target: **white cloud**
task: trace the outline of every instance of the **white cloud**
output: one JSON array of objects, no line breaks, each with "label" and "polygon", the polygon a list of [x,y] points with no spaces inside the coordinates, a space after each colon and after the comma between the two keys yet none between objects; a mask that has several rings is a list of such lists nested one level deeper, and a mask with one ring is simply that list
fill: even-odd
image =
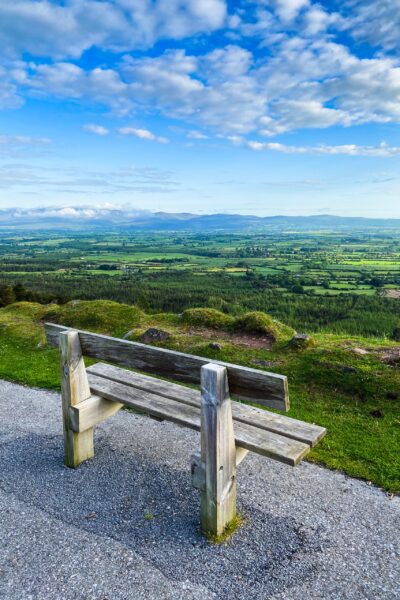
[{"label": "white cloud", "polygon": [[68,0],[59,4],[45,0],[14,0],[0,3],[0,50],[2,54],[11,57],[17,57],[27,52],[35,56],[43,56],[57,58],[78,58],[86,50],[94,46],[113,51],[125,51],[152,46],[159,39],[180,39],[200,33],[207,33],[219,28],[223,25],[226,15],[226,5],[224,0]]},{"label": "white cloud", "polygon": [[257,151],[268,150],[288,154],[308,154],[331,155],[365,156],[380,157],[400,156],[400,147],[390,146],[383,142],[378,146],[362,146],[354,144],[336,145],[301,146],[286,145],[282,143],[251,141],[245,143],[251,149]]},{"label": "white cloud", "polygon": [[58,219],[67,218],[75,220],[90,220],[94,219],[109,220],[112,222],[123,222],[127,220],[145,216],[152,214],[150,211],[133,208],[127,205],[109,204],[105,203],[92,206],[74,206],[70,205],[27,208],[14,208],[0,209],[0,221],[12,221],[15,219],[26,222],[48,218]]},{"label": "white cloud", "polygon": [[400,0],[350,0],[343,5],[346,10],[346,17],[343,21],[342,26],[351,32],[355,39],[366,42],[372,46],[377,46],[390,51],[395,50],[398,52],[400,48]]},{"label": "white cloud", "polygon": [[[367,58],[357,57],[355,50],[335,41],[335,32],[346,29],[361,40],[393,49],[397,39],[395,33],[400,27],[400,1],[378,3],[375,21],[371,18],[376,4],[370,0],[353,0],[340,4],[343,14],[328,9],[327,5],[309,0],[260,0],[231,7],[230,15],[225,0],[67,0],[58,3],[45,0],[16,0],[0,4],[0,47],[3,51],[4,66],[0,68],[0,106],[18,106],[22,96],[54,97],[103,106],[118,115],[158,114],[184,122],[185,128],[201,134],[186,134],[194,139],[219,133],[225,136],[259,135],[269,137],[297,129],[355,125],[365,123],[400,123],[400,64],[398,59],[377,54]],[[79,58],[86,49],[96,45],[106,52],[150,47],[158,39],[174,39],[173,49],[130,55],[87,70],[78,60],[71,62],[68,57]],[[236,42],[202,50],[203,37],[193,53],[177,47],[177,40],[217,30],[224,26]],[[106,135],[107,129],[100,125],[88,124],[84,129],[98,135]],[[40,58],[25,62],[17,57],[24,51]],[[164,143],[167,139],[149,132],[145,138]],[[252,38],[251,51],[241,46],[242,37]]]},{"label": "white cloud", "polygon": [[208,138],[208,136],[201,132],[196,130],[192,130],[188,132],[187,131],[186,137],[190,139],[201,140],[209,139]]},{"label": "white cloud", "polygon": [[278,15],[282,20],[286,22],[290,22],[294,20],[298,15],[302,9],[309,6],[309,0],[273,0],[272,4],[274,4],[276,11]]},{"label": "white cloud", "polygon": [[87,132],[92,133],[99,136],[107,136],[110,132],[108,131],[110,130],[105,127],[101,125],[95,124],[84,124],[83,129]]},{"label": "white cloud", "polygon": [[118,129],[118,134],[126,136],[133,136],[142,139],[151,141],[155,141],[159,143],[164,144],[168,143],[170,141],[165,137],[161,136],[157,136],[153,133],[147,129],[127,127],[123,127]]},{"label": "white cloud", "polygon": [[330,27],[341,22],[341,16],[337,13],[330,13],[323,9],[320,4],[310,5],[310,9],[306,11],[303,16],[304,32],[307,35],[315,36],[326,31]]},{"label": "white cloud", "polygon": [[25,156],[43,152],[48,145],[51,144],[51,139],[44,137],[39,137],[23,136],[19,135],[15,136],[5,135],[0,135],[0,157],[4,158]]},{"label": "white cloud", "polygon": [[9,74],[7,70],[0,66],[0,109],[18,108],[23,104],[23,100],[18,94],[17,86],[12,82]]},{"label": "white cloud", "polygon": [[21,135],[16,136],[0,135],[0,145],[11,146],[27,146],[46,145],[51,143],[51,140],[49,138],[41,137],[37,138],[28,136],[19,136]]},{"label": "white cloud", "polygon": [[[61,166],[50,166],[47,162],[40,166],[26,161],[20,162],[0,164],[0,189],[4,189],[22,192],[33,188],[44,197],[68,197],[75,195],[88,197],[92,194],[96,197],[103,196],[112,198],[114,202],[116,194],[124,195],[138,193],[139,197],[144,194],[167,194],[181,190],[181,183],[175,179],[172,172],[151,167],[127,167],[119,169],[104,170],[88,169],[74,165],[70,167]],[[98,208],[107,211],[111,210],[115,205],[113,201],[112,205],[103,202]]]},{"label": "white cloud", "polygon": [[349,126],[364,123],[400,122],[400,68],[392,58],[359,59],[342,45],[327,39],[291,37],[278,42],[268,55],[261,58],[233,44],[194,56],[182,50],[169,50],[157,57],[126,58],[114,68],[97,68],[87,71],[75,64],[63,62],[52,64],[20,64],[14,73],[14,82],[36,96],[48,95],[80,101],[94,102],[112,109],[116,114],[127,115],[140,111],[151,112],[178,119],[192,126],[206,128],[229,135],[241,135],[253,132],[268,136],[303,128],[326,128],[335,125]]}]

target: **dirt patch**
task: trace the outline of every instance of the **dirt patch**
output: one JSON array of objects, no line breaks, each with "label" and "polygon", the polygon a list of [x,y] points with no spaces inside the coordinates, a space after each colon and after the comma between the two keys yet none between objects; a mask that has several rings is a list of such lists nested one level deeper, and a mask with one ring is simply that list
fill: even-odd
[{"label": "dirt patch", "polygon": [[188,331],[188,335],[197,335],[209,341],[214,341],[221,340],[230,342],[230,343],[244,347],[258,349],[262,348],[265,349],[271,349],[275,339],[271,336],[251,334],[253,335],[242,333],[231,333],[224,331],[207,328],[197,328],[191,327]]},{"label": "dirt patch", "polygon": [[386,297],[398,299],[400,299],[400,290],[398,289],[391,289],[386,291]]},{"label": "dirt patch", "polygon": [[387,364],[396,366],[400,366],[400,346],[392,348],[385,348],[378,351],[378,354],[381,361]]}]

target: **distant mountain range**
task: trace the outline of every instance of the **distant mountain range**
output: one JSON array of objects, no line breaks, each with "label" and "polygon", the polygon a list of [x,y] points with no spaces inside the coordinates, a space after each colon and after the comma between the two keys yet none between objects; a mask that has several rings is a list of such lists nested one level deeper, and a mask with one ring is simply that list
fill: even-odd
[{"label": "distant mountain range", "polygon": [[110,230],[115,229],[167,231],[210,232],[214,231],[237,232],[275,230],[295,231],[326,230],[400,230],[400,219],[376,219],[356,217],[345,217],[329,215],[294,216],[275,216],[261,217],[249,215],[229,214],[216,214],[200,215],[185,213],[152,212],[133,208],[99,207],[82,206],[78,207],[65,206],[63,207],[21,208],[0,209],[0,229],[68,229],[80,231],[90,229]]}]

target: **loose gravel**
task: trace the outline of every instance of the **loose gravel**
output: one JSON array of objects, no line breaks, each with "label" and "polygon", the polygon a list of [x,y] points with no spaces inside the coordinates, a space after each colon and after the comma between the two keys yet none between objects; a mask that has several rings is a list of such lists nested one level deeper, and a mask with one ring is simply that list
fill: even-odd
[{"label": "loose gravel", "polygon": [[240,466],[238,476],[238,510],[246,518],[245,524],[226,545],[211,545],[201,536],[198,527],[199,495],[190,485],[190,455],[198,448],[200,436],[196,433],[166,422],[158,422],[123,410],[97,428],[95,437],[96,457],[75,471],[63,467],[60,403],[58,394],[0,381],[0,600],[210,600],[287,600],[400,599],[400,501],[365,483],[305,462],[294,469],[250,453]]}]

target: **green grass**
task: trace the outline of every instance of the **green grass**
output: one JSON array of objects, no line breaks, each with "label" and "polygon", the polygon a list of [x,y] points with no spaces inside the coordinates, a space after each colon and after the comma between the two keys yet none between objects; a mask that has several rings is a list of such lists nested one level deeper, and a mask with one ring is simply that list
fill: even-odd
[{"label": "green grass", "polygon": [[226,526],[222,534],[214,534],[210,532],[206,531],[204,533],[205,537],[213,544],[222,544],[228,541],[233,535],[237,530],[240,527],[245,523],[245,519],[241,515],[236,515]]},{"label": "green grass", "polygon": [[[130,329],[134,329],[133,338],[149,326],[165,328],[173,334],[167,346],[182,351],[257,368],[255,361],[266,360],[274,363],[268,369],[288,376],[291,407],[289,416],[324,426],[328,429],[328,434],[309,455],[309,460],[343,471],[349,475],[370,481],[388,491],[400,493],[400,369],[381,362],[379,352],[397,345],[386,339],[363,338],[319,333],[314,335],[314,346],[297,352],[291,351],[285,343],[277,343],[273,349],[242,347],[227,339],[220,340],[221,350],[210,348],[209,339],[197,334],[190,335],[185,320],[175,314],[165,313],[149,315],[135,307],[104,301],[70,302],[62,307],[24,302],[14,304],[0,310],[0,378],[29,385],[52,389],[59,388],[58,352],[45,346],[43,323],[48,320],[80,328],[121,336]],[[351,350],[357,347],[367,349],[370,354],[358,355]],[[218,338],[218,327],[213,334],[213,340]]]},{"label": "green grass", "polygon": [[212,308],[194,308],[185,310],[182,317],[185,324],[196,326],[213,328],[216,329],[227,328],[234,324],[234,319],[230,316]]}]

